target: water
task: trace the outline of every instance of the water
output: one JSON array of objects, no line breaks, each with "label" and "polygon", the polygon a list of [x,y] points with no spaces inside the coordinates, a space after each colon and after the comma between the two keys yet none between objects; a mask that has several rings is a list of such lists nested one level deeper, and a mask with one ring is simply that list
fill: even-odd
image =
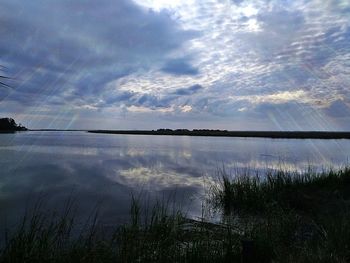
[{"label": "water", "polygon": [[121,222],[127,219],[131,194],[140,195],[144,202],[146,196],[151,199],[157,197],[166,199],[171,196],[184,205],[190,214],[199,214],[202,192],[218,171],[224,167],[229,172],[248,168],[262,172],[269,168],[278,168],[306,170],[309,166],[319,169],[346,165],[350,154],[350,140],[299,140],[247,138],[167,136],[117,135],[95,134],[81,132],[25,132],[13,134],[0,134],[0,212],[1,220],[9,222],[23,214],[24,209],[39,200],[43,200],[51,208],[60,208],[71,197],[79,203],[81,214],[89,213],[97,203],[103,219],[107,223]]}]

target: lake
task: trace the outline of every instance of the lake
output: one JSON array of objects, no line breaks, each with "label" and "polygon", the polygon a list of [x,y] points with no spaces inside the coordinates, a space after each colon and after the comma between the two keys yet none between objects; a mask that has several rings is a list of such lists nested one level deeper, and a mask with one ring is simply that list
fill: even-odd
[{"label": "lake", "polygon": [[210,137],[168,136],[122,135],[95,134],[83,132],[36,132],[30,131],[12,134],[0,134],[0,209],[1,223],[9,224],[22,215],[26,208],[30,207],[39,200],[43,200],[47,207],[60,209],[71,198],[79,204],[80,215],[88,214],[98,205],[101,217],[106,224],[127,221],[132,193],[146,203],[156,198],[174,200],[185,207],[190,215],[199,215],[203,191],[216,177],[218,172],[224,168],[227,172],[233,173],[248,169],[252,172],[258,171],[264,173],[268,169],[278,168],[304,170],[310,167],[318,170],[347,165],[350,152],[350,140],[316,140]]}]

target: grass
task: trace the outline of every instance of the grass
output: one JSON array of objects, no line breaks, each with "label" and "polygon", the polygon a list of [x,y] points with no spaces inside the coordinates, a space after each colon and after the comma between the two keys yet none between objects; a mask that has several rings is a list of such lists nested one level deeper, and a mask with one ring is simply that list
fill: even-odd
[{"label": "grass", "polygon": [[338,170],[330,170],[326,172],[318,173],[310,171],[304,173],[283,171],[284,170],[270,171],[264,176],[257,174],[253,176],[248,174],[235,176],[229,175],[223,171],[218,184],[211,187],[211,204],[216,208],[218,208],[226,214],[238,213],[239,214],[259,214],[270,211],[269,209],[276,206],[285,210],[294,210],[298,212],[303,212],[307,214],[316,213],[330,213],[329,209],[333,210],[338,208],[338,204],[343,205],[345,201],[350,198],[350,168],[346,168]]},{"label": "grass", "polygon": [[222,220],[229,223],[238,221],[243,236],[255,242],[256,246],[260,247],[260,251],[265,251],[266,256],[270,261],[274,259],[278,262],[350,262],[350,168],[345,168],[336,171],[332,170],[320,173],[309,171],[305,173],[278,171],[273,171],[263,176],[253,175],[230,176],[223,173],[218,183],[211,188],[209,202],[214,209],[222,213]]},{"label": "grass", "polygon": [[[158,202],[150,209],[141,207],[138,200],[133,199],[130,214],[130,223],[122,226],[117,226],[106,234],[98,224],[98,218],[95,214],[83,225],[89,227],[82,227],[75,220],[70,206],[60,217],[47,214],[37,209],[30,217],[26,217],[14,233],[10,234],[0,254],[0,262],[115,262],[222,262],[233,253],[233,241],[237,241],[237,234],[222,226],[188,219],[178,210],[170,207],[165,202]],[[225,236],[224,241],[221,239]]]},{"label": "grass", "polygon": [[170,206],[168,202],[158,202],[152,207],[141,205],[139,199],[133,198],[130,208],[130,223],[106,231],[98,224],[98,213],[94,211],[84,224],[76,223],[74,206],[69,202],[64,212],[58,214],[45,212],[38,208],[24,218],[21,224],[13,231],[9,232],[0,252],[0,262],[176,262],[350,262],[350,211],[349,207],[350,189],[350,170],[346,168],[337,171],[330,171],[317,174],[312,172],[303,173],[276,171],[263,176],[253,175],[230,176],[223,172],[218,182],[210,188],[206,209],[218,212],[220,216],[219,223],[204,219],[194,220],[190,219],[178,209]]}]

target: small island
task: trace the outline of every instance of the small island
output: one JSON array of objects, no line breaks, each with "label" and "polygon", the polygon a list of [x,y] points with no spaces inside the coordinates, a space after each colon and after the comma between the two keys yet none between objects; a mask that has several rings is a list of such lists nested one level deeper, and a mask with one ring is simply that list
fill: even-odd
[{"label": "small island", "polygon": [[10,118],[0,118],[0,133],[12,133],[18,131],[27,131],[28,129],[20,124],[17,124],[14,119]]}]

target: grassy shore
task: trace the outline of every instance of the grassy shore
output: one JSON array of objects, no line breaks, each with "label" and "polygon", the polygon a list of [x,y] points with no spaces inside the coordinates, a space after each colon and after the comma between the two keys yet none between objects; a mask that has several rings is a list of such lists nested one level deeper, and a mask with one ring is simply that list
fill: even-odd
[{"label": "grassy shore", "polygon": [[181,211],[161,202],[150,208],[142,206],[135,198],[130,206],[130,223],[105,231],[98,223],[98,216],[94,215],[82,226],[76,222],[71,205],[67,205],[67,210],[58,217],[38,210],[23,220],[16,230],[7,234],[6,242],[0,253],[0,262],[175,262],[350,262],[350,170],[345,168],[341,170],[318,173],[309,172],[304,173],[276,171],[263,176],[253,175],[230,176],[223,172],[217,182],[210,188],[203,214],[216,214],[220,220],[215,222],[208,217],[196,220],[188,219]]}]

